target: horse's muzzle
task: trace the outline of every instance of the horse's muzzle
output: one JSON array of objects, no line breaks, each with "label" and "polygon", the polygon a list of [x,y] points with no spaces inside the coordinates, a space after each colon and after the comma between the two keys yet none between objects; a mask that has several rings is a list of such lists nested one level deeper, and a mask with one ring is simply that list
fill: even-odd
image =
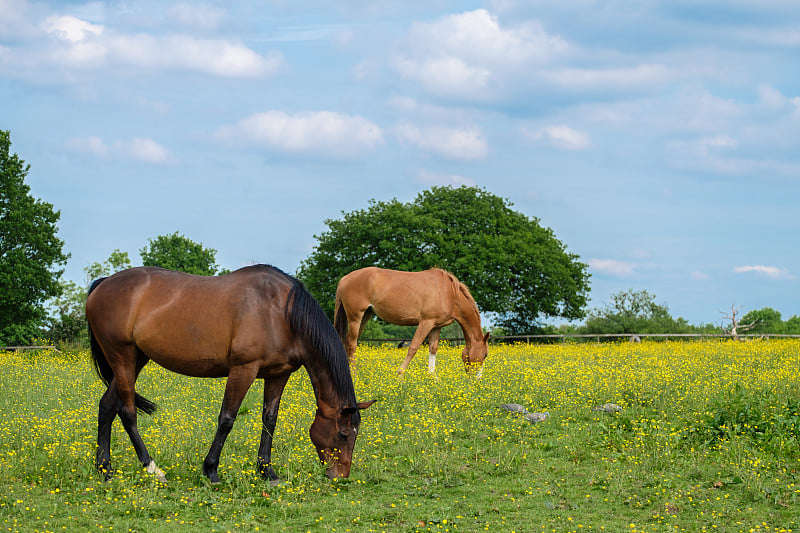
[{"label": "horse's muzzle", "polygon": [[326,469],[326,474],[329,479],[342,478],[348,478],[350,473],[351,467],[351,463],[343,464],[336,461]]}]

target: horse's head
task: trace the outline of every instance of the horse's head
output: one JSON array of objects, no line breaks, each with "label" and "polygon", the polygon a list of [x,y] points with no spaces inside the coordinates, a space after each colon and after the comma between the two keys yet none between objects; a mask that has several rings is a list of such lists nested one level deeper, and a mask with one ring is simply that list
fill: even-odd
[{"label": "horse's head", "polygon": [[337,410],[317,409],[314,421],[310,429],[310,437],[317,450],[320,460],[327,465],[327,477],[332,478],[348,478],[351,469],[353,452],[360,422],[360,410],[365,409],[376,401],[372,400],[368,402],[360,402],[354,407],[348,407]]},{"label": "horse's head", "polygon": [[487,332],[480,341],[471,343],[465,346],[462,352],[462,359],[465,365],[465,369],[468,373],[473,366],[474,365],[481,366],[488,355],[488,339],[491,333]]}]

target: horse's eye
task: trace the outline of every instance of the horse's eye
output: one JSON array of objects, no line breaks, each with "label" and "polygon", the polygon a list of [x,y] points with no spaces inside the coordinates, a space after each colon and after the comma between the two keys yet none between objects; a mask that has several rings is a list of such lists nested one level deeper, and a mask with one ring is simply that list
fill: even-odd
[{"label": "horse's eye", "polygon": [[348,434],[342,431],[339,431],[338,434],[338,438],[341,440],[347,440]]}]

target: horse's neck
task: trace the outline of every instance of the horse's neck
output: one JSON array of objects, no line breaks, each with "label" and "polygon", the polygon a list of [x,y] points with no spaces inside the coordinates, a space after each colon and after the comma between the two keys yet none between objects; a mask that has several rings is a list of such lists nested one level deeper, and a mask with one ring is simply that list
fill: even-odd
[{"label": "horse's neck", "polygon": [[313,387],[318,408],[323,409],[327,408],[338,409],[346,405],[351,403],[355,406],[355,395],[352,380],[349,376],[349,369],[347,370],[348,376],[341,376],[338,385],[330,366],[326,364],[323,358],[319,357],[312,361],[308,361],[304,365],[308,373]]},{"label": "horse's neck", "polygon": [[460,293],[461,297],[458,304],[458,314],[455,318],[461,327],[464,334],[465,342],[470,345],[473,342],[477,342],[481,339],[483,334],[480,322],[480,317],[475,304],[464,295]]}]

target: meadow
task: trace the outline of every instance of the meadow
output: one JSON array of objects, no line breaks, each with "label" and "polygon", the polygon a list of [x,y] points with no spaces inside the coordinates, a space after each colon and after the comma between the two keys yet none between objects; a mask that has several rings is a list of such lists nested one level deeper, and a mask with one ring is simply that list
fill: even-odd
[{"label": "meadow", "polygon": [[[139,427],[152,455],[170,480],[162,485],[141,468],[121,424],[115,422],[112,444],[113,479],[106,484],[94,470],[97,405],[104,387],[94,373],[88,353],[0,353],[0,529],[12,531],[326,531],[346,532],[481,531],[551,532],[580,531],[800,531],[800,340],[657,342],[565,345],[492,345],[482,380],[465,375],[458,347],[441,346],[435,378],[427,373],[427,357],[421,352],[401,379],[394,374],[406,352],[392,347],[359,347],[353,376],[358,400],[380,400],[364,413],[350,479],[328,480],[307,435],[316,404],[305,370],[293,374],[282,400],[272,459],[284,483],[272,487],[261,480],[254,468],[260,430],[262,384],[257,381],[247,396],[220,460],[221,484],[209,485],[200,468],[213,436],[225,380],[187,378],[148,364],[138,382],[138,391],[160,406],[154,416],[139,416]],[[512,402],[549,417],[536,424],[499,407]],[[610,401],[623,409],[610,413],[593,409]]]}]

